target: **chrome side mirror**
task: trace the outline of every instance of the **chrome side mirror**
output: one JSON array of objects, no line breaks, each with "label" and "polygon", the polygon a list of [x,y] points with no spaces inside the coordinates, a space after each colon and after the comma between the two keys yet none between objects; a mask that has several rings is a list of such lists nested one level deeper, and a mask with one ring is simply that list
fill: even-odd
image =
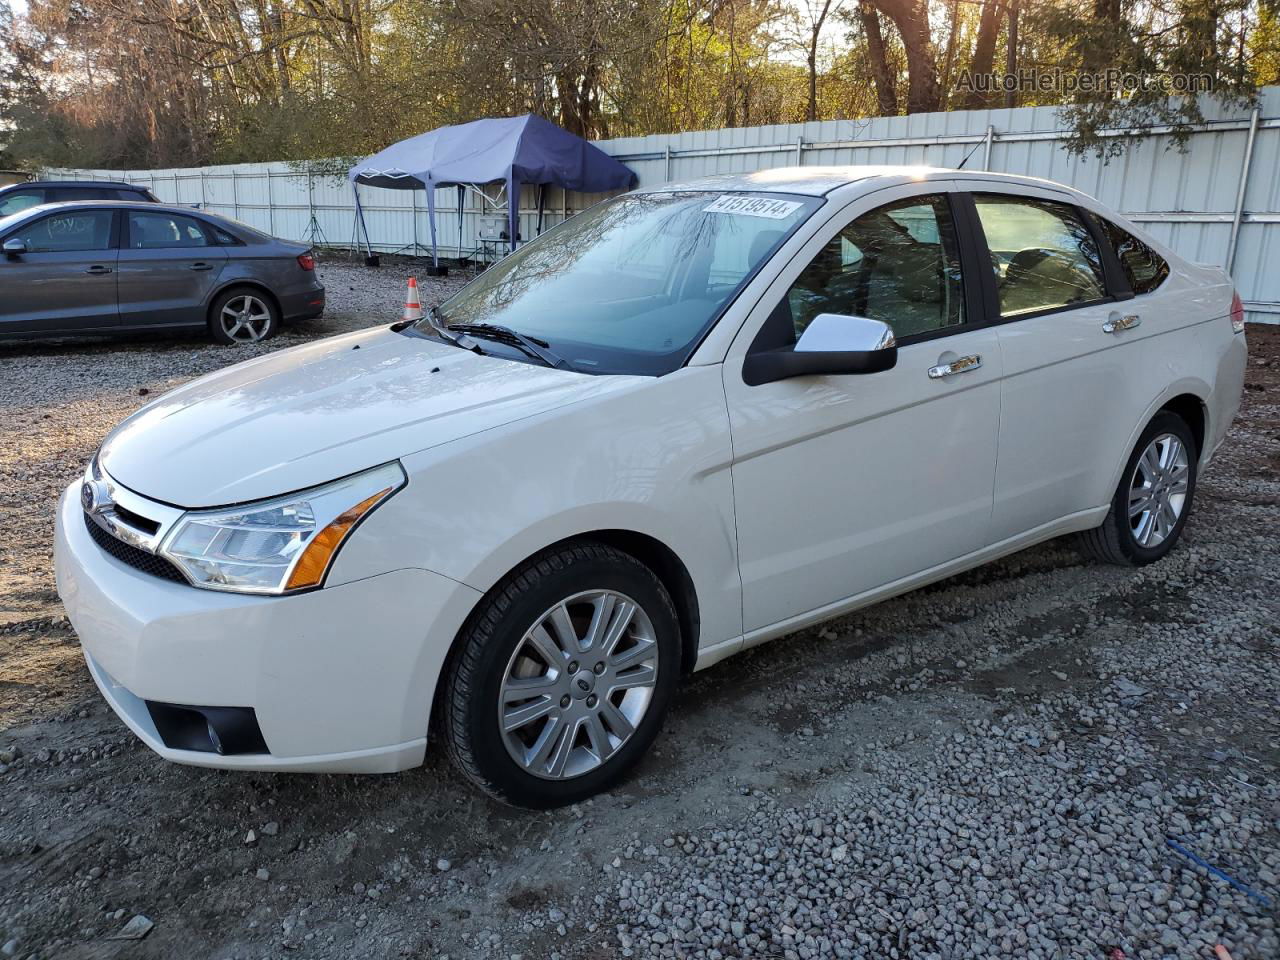
[{"label": "chrome side mirror", "polygon": [[16,238],[12,238],[5,241],[2,248],[4,253],[8,258],[13,259],[19,257],[27,252],[27,247],[23,240]]},{"label": "chrome side mirror", "polygon": [[815,316],[804,331],[793,349],[798,352],[870,352],[896,347],[896,342],[892,329],[885,322],[859,316],[825,313]]},{"label": "chrome side mirror", "polygon": [[892,329],[884,322],[864,317],[826,313],[817,315],[805,329],[794,347],[765,351],[749,355],[744,363],[743,376],[747,385],[757,385],[800,376],[865,374],[889,370],[897,364],[897,345]]}]

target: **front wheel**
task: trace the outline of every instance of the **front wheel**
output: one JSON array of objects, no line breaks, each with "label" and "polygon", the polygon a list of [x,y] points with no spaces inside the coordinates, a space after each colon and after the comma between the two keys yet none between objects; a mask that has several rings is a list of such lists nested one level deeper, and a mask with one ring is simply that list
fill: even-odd
[{"label": "front wheel", "polygon": [[654,573],[632,556],[599,543],[582,543],[548,551],[530,560],[493,589],[467,624],[441,693],[444,739],[455,764],[472,781],[495,798],[521,807],[548,808],[580,801],[613,785],[636,764],[658,733],[678,681],[681,647],[678,620],[669,594]]},{"label": "front wheel", "polygon": [[1171,550],[1179,538],[1191,510],[1197,477],[1197,452],[1194,439],[1187,424],[1174,413],[1163,411],[1154,418],[1140,437],[1129,459],[1105,521],[1097,528],[1080,534],[1080,543],[1086,553],[1105,562],[1129,565],[1143,565],[1160,559]]}]

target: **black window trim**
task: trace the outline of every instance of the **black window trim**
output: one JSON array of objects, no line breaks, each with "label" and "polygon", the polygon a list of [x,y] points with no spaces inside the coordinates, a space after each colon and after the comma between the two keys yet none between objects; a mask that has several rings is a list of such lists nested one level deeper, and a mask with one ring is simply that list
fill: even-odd
[{"label": "black window trim", "polygon": [[[998,190],[963,191],[962,196],[968,208],[975,239],[981,256],[977,264],[986,309],[981,321],[972,326],[992,327],[1121,301],[1133,297],[1131,292],[1126,297],[1119,294],[1113,284],[1110,262],[1114,257],[1109,245],[1100,242],[1100,227],[1093,223],[1088,211],[1066,199],[1060,200],[1028,194],[1002,192]],[[1000,313],[999,296],[994,274],[990,267],[991,251],[976,209],[975,195],[1028,200],[1054,204],[1073,210],[1085,225],[1098,246],[1103,268],[1105,296],[1086,301],[1020,313],[1012,316],[1005,316]]]}]

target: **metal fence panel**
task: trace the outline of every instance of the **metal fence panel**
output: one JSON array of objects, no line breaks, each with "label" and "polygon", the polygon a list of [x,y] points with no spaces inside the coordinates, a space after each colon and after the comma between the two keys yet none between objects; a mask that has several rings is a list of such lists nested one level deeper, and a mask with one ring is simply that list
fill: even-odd
[{"label": "metal fence panel", "polygon": [[[1075,186],[1125,214],[1190,259],[1230,266],[1252,321],[1280,323],[1280,86],[1263,88],[1256,113],[1227,111],[1206,103],[1206,123],[1190,134],[1185,150],[1178,150],[1168,135],[1157,131],[1109,162],[1068,154],[1056,107],[998,109],[751,127],[599,141],[597,146],[632,167],[642,187],[717,174],[795,165],[912,164],[992,170],[1042,177]],[[62,177],[122,179],[149,185],[161,200],[201,206],[281,237],[347,248],[360,246],[351,189],[345,181],[308,174],[306,169],[279,162],[162,170],[47,170]],[[425,192],[359,188],[372,248],[385,252],[427,253],[431,241]],[[473,190],[465,193],[460,230],[457,190],[451,187],[436,190],[437,244],[443,257],[474,253],[480,217],[493,210]],[[544,228],[604,197],[546,189]],[[537,231],[538,189],[526,187],[520,196],[520,234],[527,239]]]}]

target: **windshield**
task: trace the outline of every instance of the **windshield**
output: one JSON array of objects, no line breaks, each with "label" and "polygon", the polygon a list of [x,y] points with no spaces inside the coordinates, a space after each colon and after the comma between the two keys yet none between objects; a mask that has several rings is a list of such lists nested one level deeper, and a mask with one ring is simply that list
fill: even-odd
[{"label": "windshield", "polygon": [[[592,207],[543,234],[487,270],[440,307],[439,319],[448,324],[497,324],[546,343],[574,369],[584,372],[661,375],[679,368],[736,293],[786,237],[822,203],[818,198],[760,193],[681,192],[624,195]],[[515,349],[485,338],[483,349],[521,357]],[[420,321],[418,330],[430,334],[430,324]]]}]

